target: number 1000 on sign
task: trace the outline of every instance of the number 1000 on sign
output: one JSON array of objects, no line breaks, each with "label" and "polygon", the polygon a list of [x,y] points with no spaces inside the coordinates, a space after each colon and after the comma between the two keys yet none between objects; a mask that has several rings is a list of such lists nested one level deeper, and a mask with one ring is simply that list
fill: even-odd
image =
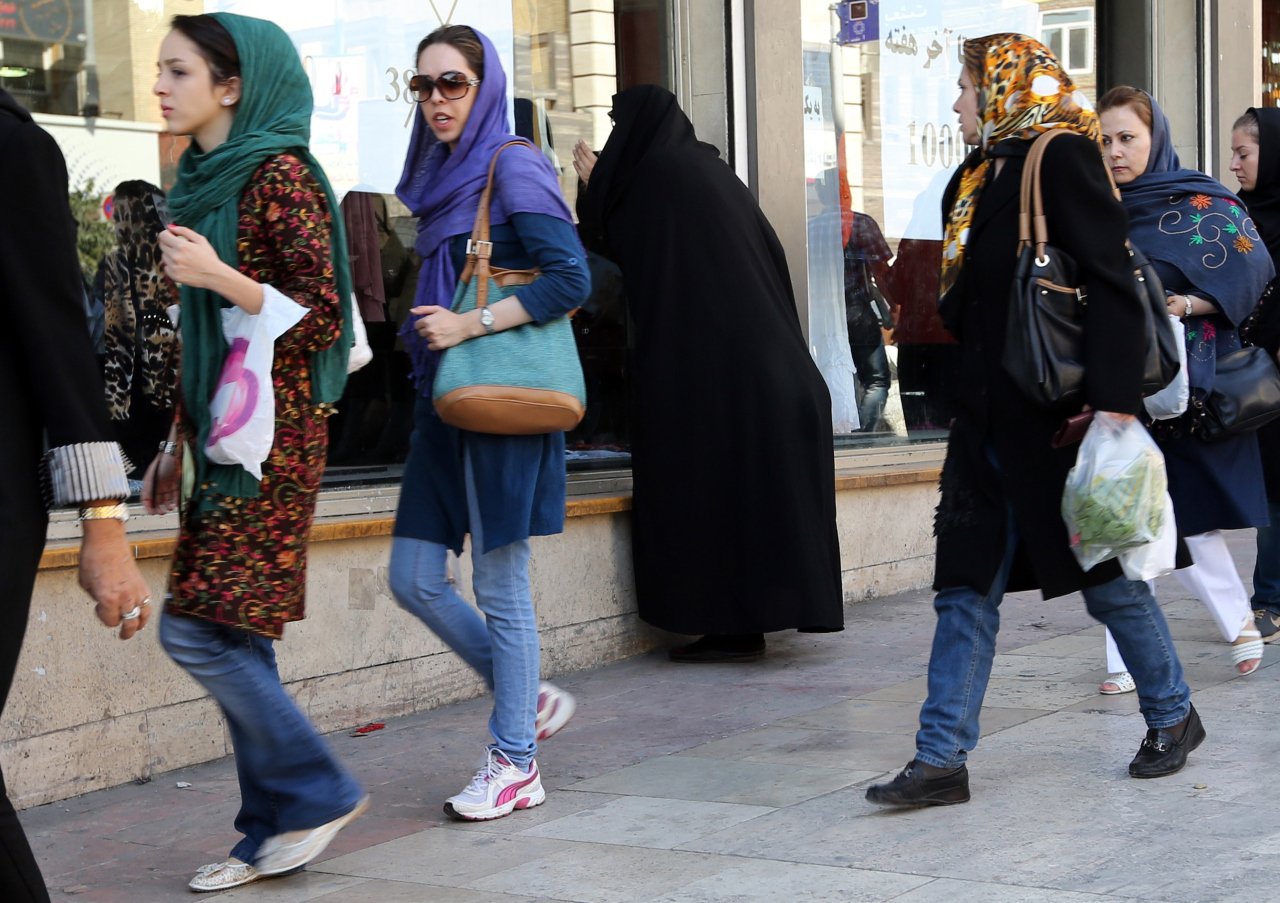
[{"label": "number 1000 on sign", "polygon": [[931,122],[927,122],[920,126],[916,121],[908,123],[909,165],[939,166],[946,168],[959,164],[968,150],[951,124],[945,124],[940,127]]}]

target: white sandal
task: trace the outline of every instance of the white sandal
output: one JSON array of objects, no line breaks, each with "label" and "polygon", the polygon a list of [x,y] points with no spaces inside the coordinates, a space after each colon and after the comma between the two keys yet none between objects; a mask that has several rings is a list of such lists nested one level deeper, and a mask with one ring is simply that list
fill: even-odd
[{"label": "white sandal", "polygon": [[[1240,675],[1244,676],[1252,673],[1260,667],[1265,648],[1261,633],[1257,627],[1251,614],[1230,648],[1233,664]],[[1253,661],[1252,667],[1242,670],[1240,666]]]},{"label": "white sandal", "polygon": [[224,890],[244,885],[265,877],[252,865],[233,858],[226,861],[210,864],[200,867],[188,886],[193,892],[207,892]]},{"label": "white sandal", "polygon": [[1135,691],[1136,683],[1129,671],[1122,671],[1108,676],[1098,687],[1098,692],[1103,695],[1118,695]]}]

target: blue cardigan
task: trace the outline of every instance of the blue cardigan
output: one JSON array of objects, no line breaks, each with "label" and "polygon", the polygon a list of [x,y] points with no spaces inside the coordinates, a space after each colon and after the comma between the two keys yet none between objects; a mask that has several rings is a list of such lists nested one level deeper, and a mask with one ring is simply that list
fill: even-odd
[{"label": "blue cardigan", "polygon": [[[481,554],[533,535],[548,535],[563,532],[565,501],[564,433],[560,432],[529,436],[502,436],[464,431],[445,424],[436,414],[428,391],[416,399],[410,451],[405,466],[393,535],[439,543],[459,553],[470,530],[463,456],[470,456],[482,528]],[[542,276],[516,295],[535,322],[545,323],[583,304],[590,293],[590,276],[576,231],[570,223],[548,215],[527,213],[514,215],[509,223],[491,228],[493,266],[520,269],[538,266]],[[465,262],[466,234],[451,238],[455,269],[461,273]]]}]

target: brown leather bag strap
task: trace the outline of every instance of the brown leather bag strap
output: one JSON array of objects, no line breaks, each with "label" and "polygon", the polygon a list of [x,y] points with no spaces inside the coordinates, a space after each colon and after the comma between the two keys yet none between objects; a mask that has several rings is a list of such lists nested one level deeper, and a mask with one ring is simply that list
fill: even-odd
[{"label": "brown leather bag strap", "polygon": [[526,142],[514,140],[501,145],[495,152],[490,162],[486,184],[479,201],[471,237],[467,247],[467,262],[463,275],[464,281],[468,280],[474,272],[481,280],[477,286],[477,308],[487,307],[487,293],[490,274],[490,259],[492,252],[492,243],[490,239],[491,200],[498,157],[505,149],[515,146],[527,146]]},{"label": "brown leather bag strap", "polygon": [[[1069,133],[1067,129],[1054,129],[1043,133],[1035,140],[1029,153],[1024,169],[1023,195],[1022,202],[1024,213],[1030,206],[1030,229],[1026,239],[1034,241],[1037,256],[1043,259],[1048,242],[1048,229],[1044,209],[1042,189],[1042,162],[1048,143],[1058,136]],[[1030,185],[1030,203],[1028,204],[1027,192],[1028,180]],[[1020,248],[1024,239],[1020,234]]]},{"label": "brown leather bag strap", "polygon": [[[1042,185],[1042,160],[1049,141],[1068,131],[1067,129],[1054,129],[1043,133],[1035,140],[1028,154],[1022,175],[1021,203],[1019,219],[1019,253],[1034,240],[1037,256],[1043,259],[1048,240],[1047,219],[1044,212]],[[1100,159],[1115,200],[1122,202],[1122,196],[1111,171],[1100,153]],[[1126,247],[1131,249],[1131,244],[1126,236]]]}]

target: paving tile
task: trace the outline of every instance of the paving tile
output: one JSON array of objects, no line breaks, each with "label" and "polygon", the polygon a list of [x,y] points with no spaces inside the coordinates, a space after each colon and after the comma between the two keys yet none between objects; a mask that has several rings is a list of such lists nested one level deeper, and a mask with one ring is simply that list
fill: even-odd
[{"label": "paving tile", "polygon": [[541,860],[574,847],[570,843],[534,837],[509,837],[434,828],[413,835],[384,843],[326,861],[309,870],[318,872],[435,885],[460,886],[519,863]]},{"label": "paving tile", "polygon": [[574,848],[549,857],[537,858],[470,883],[469,887],[493,892],[541,896],[574,903],[636,903],[677,891],[695,881],[710,877],[734,863],[727,858],[663,850],[644,849],[612,845],[580,844]]},{"label": "paving tile", "polygon": [[730,864],[709,877],[693,881],[679,890],[651,898],[647,903],[714,903],[718,901],[761,901],[797,903],[879,903],[883,901],[904,899],[901,895],[933,879],[875,871],[815,866],[789,862],[738,860],[728,860]]},{"label": "paving tile", "polygon": [[586,809],[520,832],[519,838],[531,837],[661,849],[670,849],[702,836],[720,831],[776,810],[761,806],[631,796],[618,798],[591,809]]},{"label": "paving tile", "polygon": [[217,896],[216,901],[261,901],[265,903],[360,903],[529,903],[530,897],[491,893],[451,887],[432,886],[383,880],[311,875],[306,877],[321,879],[310,885],[299,882],[294,888],[287,885],[304,877],[300,875],[278,880],[263,881]]},{"label": "paving tile", "polygon": [[[862,732],[883,733],[912,737],[919,726],[920,703],[916,702],[899,702],[863,699],[854,699],[823,708],[811,713],[778,720],[774,724],[779,727],[798,727],[822,730],[854,730]],[[1051,710],[1041,709],[983,708],[980,719],[981,729],[984,735],[1046,714]]]},{"label": "paving tile", "polygon": [[[378,898],[364,894],[365,879],[322,873],[308,870],[294,875],[261,879],[248,885],[222,892],[208,899],[229,903],[252,900],[264,903],[304,903],[327,898],[331,900],[339,896],[350,901],[372,901]],[[188,893],[188,899],[195,899]]]},{"label": "paving tile", "polygon": [[730,759],[798,766],[829,767],[835,762],[854,771],[881,772],[900,765],[909,759],[913,746],[912,736],[866,732],[825,730],[787,727],[766,727],[742,732],[729,738],[696,746],[679,754],[716,759]]},{"label": "paving tile", "polygon": [[769,807],[781,807],[844,787],[872,776],[845,769],[784,765],[704,758],[689,754],[656,758],[572,785],[571,790],[683,800],[748,804]]},{"label": "paving tile", "polygon": [[1068,892],[1054,888],[1040,888],[1021,885],[1008,885],[976,881],[962,881],[950,879],[936,879],[894,898],[892,903],[1108,903],[1112,901],[1126,901],[1133,898],[1128,897]]}]

